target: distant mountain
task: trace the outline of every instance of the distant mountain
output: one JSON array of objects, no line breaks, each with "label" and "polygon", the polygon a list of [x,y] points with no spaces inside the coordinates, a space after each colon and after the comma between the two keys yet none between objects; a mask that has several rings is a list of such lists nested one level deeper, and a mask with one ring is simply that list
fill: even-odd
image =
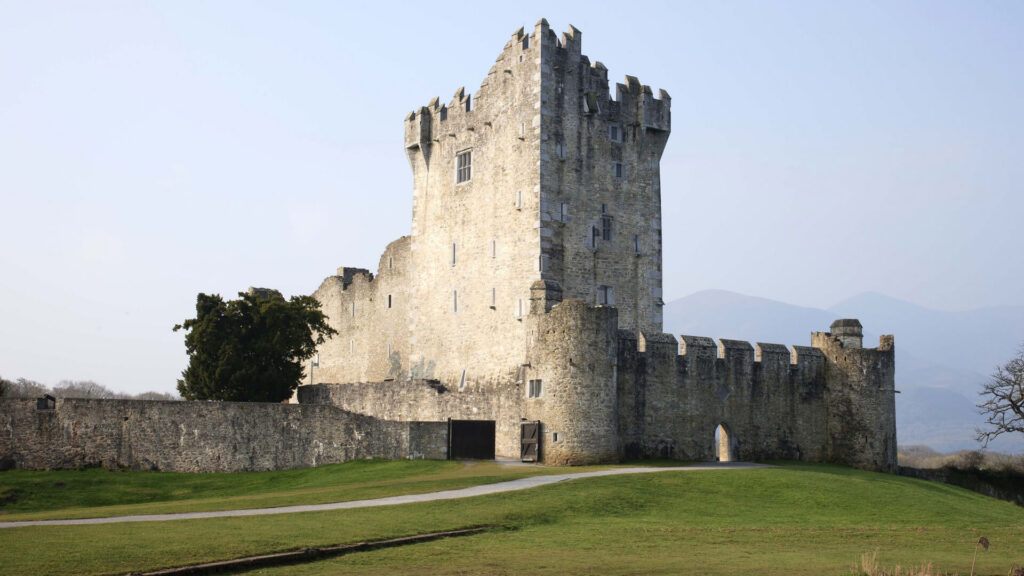
[{"label": "distant mountain", "polygon": [[[792,345],[809,345],[812,331],[827,331],[832,321],[838,318],[859,318],[865,327],[865,346],[877,346],[879,333],[895,334],[896,347],[896,384],[901,393],[897,398],[898,441],[903,445],[922,444],[944,451],[979,448],[973,432],[984,421],[974,407],[981,384],[996,365],[1010,360],[1024,338],[1024,307],[989,308],[963,312],[936,311],[875,293],[863,294],[846,300],[827,310],[796,306],[777,301],[720,290],[707,290],[667,303],[664,309],[664,331],[676,335],[685,334]],[[1024,452],[1024,437],[997,440],[989,449],[1010,452]]]}]

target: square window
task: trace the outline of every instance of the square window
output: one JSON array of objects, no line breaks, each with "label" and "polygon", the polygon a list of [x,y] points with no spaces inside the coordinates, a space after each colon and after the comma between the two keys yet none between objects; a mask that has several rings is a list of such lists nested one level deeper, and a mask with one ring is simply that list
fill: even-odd
[{"label": "square window", "polygon": [[471,150],[467,150],[457,154],[457,175],[456,182],[461,183],[469,181],[472,175],[471,168]]},{"label": "square window", "polygon": [[542,380],[538,379],[530,380],[528,386],[528,398],[540,398],[542,395]]}]

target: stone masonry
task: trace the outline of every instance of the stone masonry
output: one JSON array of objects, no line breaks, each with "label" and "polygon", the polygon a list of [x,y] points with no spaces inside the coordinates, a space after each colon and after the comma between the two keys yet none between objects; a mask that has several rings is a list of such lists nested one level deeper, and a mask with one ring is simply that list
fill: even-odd
[{"label": "stone masonry", "polygon": [[572,27],[559,37],[543,19],[531,30],[516,30],[474,95],[460,88],[447,104],[435,98],[405,117],[404,145],[413,174],[412,233],[388,245],[375,272],[343,266],[314,292],[339,335],[321,347],[311,383],[296,394],[301,403],[330,403],[358,413],[398,420],[494,420],[496,453],[518,458],[521,422],[541,422],[541,460],[552,463],[608,462],[627,457],[790,459],[839,462],[870,469],[896,469],[892,336],[885,336],[877,349],[863,349],[857,320],[839,320],[828,333],[814,333],[810,348],[662,334],[661,158],[671,130],[671,98],[631,77],[611,86],[606,67],[582,54],[582,32]]}]

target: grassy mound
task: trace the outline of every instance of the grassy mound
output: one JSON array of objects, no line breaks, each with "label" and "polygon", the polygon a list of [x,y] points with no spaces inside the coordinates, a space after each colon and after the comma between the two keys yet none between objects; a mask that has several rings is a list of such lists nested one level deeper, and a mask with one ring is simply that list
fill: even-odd
[{"label": "grassy mound", "polygon": [[772,469],[677,472],[597,478],[568,482],[526,491],[468,499],[381,508],[257,517],[113,525],[4,529],[0,563],[8,574],[87,574],[124,572],[292,549],[484,525],[496,526],[489,534],[358,554],[324,562],[260,571],[266,574],[337,574],[360,573],[403,574],[680,574],[855,574],[864,553],[874,553],[879,566],[916,566],[929,563],[945,572],[968,573],[975,541],[984,534],[992,546],[978,558],[978,574],[1006,574],[1013,561],[1024,561],[1024,509],[951,486],[836,467],[795,465]]}]

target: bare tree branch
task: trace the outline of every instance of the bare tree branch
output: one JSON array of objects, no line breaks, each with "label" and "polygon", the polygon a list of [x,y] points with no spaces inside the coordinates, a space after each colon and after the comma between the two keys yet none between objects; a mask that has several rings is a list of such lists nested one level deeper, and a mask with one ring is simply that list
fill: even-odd
[{"label": "bare tree branch", "polygon": [[1005,433],[1024,433],[1024,346],[1023,344],[1016,357],[996,369],[984,386],[980,394],[983,400],[977,406],[986,419],[987,429],[978,431],[977,439],[985,446],[998,436]]}]

